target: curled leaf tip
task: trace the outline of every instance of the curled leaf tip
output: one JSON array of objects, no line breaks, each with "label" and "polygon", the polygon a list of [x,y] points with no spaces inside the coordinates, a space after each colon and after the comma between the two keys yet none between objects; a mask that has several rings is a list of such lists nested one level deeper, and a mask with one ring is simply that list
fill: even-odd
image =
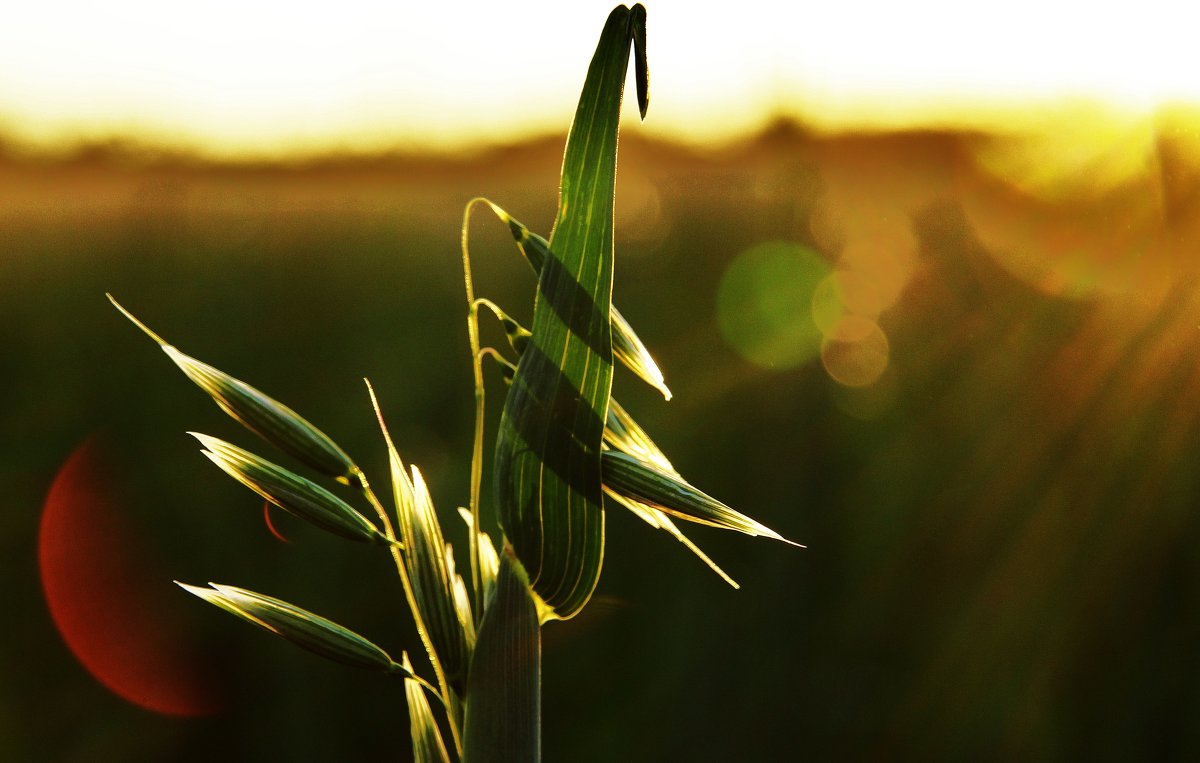
[{"label": "curled leaf tip", "polygon": [[646,10],[640,3],[634,5],[631,10],[630,21],[633,33],[635,64],[635,78],[640,118],[644,120],[648,112],[649,100],[649,82],[648,63],[646,49]]}]

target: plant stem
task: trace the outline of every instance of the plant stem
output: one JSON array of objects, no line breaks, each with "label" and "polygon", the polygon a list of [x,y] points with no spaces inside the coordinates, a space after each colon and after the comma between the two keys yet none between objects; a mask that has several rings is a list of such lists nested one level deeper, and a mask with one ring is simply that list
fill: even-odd
[{"label": "plant stem", "polygon": [[480,494],[482,474],[483,440],[485,401],[479,338],[478,309],[475,298],[468,243],[470,218],[473,208],[480,203],[490,203],[482,197],[475,197],[465,206],[461,236],[461,245],[465,288],[468,307],[468,334],[472,363],[474,385],[475,415],[469,499],[469,507],[473,522],[469,548],[475,618],[478,625],[483,615],[482,579],[478,535],[482,530],[480,519]]}]

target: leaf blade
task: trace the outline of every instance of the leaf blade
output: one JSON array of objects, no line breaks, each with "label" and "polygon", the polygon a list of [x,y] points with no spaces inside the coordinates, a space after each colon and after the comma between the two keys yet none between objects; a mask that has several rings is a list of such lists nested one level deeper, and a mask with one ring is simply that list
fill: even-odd
[{"label": "leaf blade", "polygon": [[541,690],[541,654],[540,627],[537,610],[529,589],[528,576],[509,548],[501,557],[493,596],[486,609],[480,626],[468,680],[466,717],[464,722],[463,759],[478,763],[540,760]]},{"label": "leaf blade", "polygon": [[505,402],[496,449],[496,490],[501,526],[531,578],[533,590],[545,604],[547,617],[568,618],[581,611],[597,584],[603,559],[604,523],[600,454],[612,377],[612,343],[610,321],[613,261],[613,200],[620,107],[633,33],[631,10],[619,5],[608,17],[589,70],[567,141],[562,171],[559,207],[548,257],[540,270],[530,346],[524,351]]}]

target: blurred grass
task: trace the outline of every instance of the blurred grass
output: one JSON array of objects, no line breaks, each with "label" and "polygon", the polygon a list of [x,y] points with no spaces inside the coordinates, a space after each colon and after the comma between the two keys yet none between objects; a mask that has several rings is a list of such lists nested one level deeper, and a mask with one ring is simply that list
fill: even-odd
[{"label": "blurred grass", "polygon": [[[616,301],[658,358],[677,397],[669,404],[620,373],[615,392],[694,484],[804,544],[807,552],[699,529],[691,535],[744,586],[735,593],[673,542],[620,511],[609,511],[606,569],[592,608],[545,631],[545,748],[551,761],[655,760],[1192,758],[1200,754],[1200,689],[1196,494],[1200,494],[1196,298],[1191,280],[1084,298],[1056,296],[1018,277],[978,242],[965,201],[947,191],[970,136],[824,138],[781,127],[748,145],[702,155],[628,134],[622,145],[617,214]],[[466,502],[471,397],[458,254],[460,210],[471,195],[486,194],[543,233],[553,212],[560,140],[465,158],[335,161],[306,167],[209,167],[106,152],[52,165],[13,161],[0,166],[0,329],[4,504],[0,525],[8,625],[0,633],[0,758],[16,760],[404,759],[404,733],[401,685],[326,665],[205,611],[180,594],[164,614],[217,659],[230,690],[227,711],[205,720],[167,719],[130,706],[95,684],[64,647],[41,600],[35,559],[39,508],[57,467],[87,435],[101,433],[123,510],[143,533],[145,561],[162,579],[218,580],[281,596],[345,623],[394,653],[416,647],[385,560],[277,517],[292,545],[270,539],[255,501],[208,465],[183,430],[198,429],[264,449],[224,417],[106,303],[107,290],[179,348],[279,397],[332,435],[381,482],[386,463],[360,377],[372,378],[403,456],[423,468],[441,512]],[[900,215],[913,227],[919,259],[895,305],[878,317],[891,342],[890,366],[875,387],[855,391],[834,384],[817,361],[782,373],[753,367],[724,344],[715,322],[717,283],[734,255],[766,240],[797,241],[836,261],[837,248],[815,222],[822,202],[850,185],[871,216]],[[528,322],[533,280],[497,223],[477,223],[471,237],[479,290]],[[932,189],[918,205],[896,177]],[[865,171],[840,176],[851,156]]]}]

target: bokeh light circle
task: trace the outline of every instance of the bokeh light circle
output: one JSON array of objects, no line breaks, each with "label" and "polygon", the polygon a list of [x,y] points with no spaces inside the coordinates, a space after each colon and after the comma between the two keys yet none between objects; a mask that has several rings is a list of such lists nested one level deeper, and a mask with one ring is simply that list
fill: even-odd
[{"label": "bokeh light circle", "polygon": [[717,297],[717,317],[723,338],[732,348],[749,361],[765,368],[786,369],[795,367],[818,356],[821,348],[822,332],[814,321],[813,298],[819,284],[830,275],[830,266],[812,249],[797,243],[777,241],[757,245],[741,253],[730,263],[721,279]]},{"label": "bokeh light circle", "polygon": [[843,317],[833,332],[826,336],[820,348],[822,362],[829,376],[842,385],[849,387],[866,387],[878,380],[888,366],[890,355],[890,346],[886,335],[876,322],[862,316],[850,316]]},{"label": "bokeh light circle", "polygon": [[823,335],[828,335],[835,331],[838,324],[846,313],[844,290],[842,286],[843,271],[835,271],[821,281],[816,287],[812,296],[811,305],[812,316],[814,324]]}]

